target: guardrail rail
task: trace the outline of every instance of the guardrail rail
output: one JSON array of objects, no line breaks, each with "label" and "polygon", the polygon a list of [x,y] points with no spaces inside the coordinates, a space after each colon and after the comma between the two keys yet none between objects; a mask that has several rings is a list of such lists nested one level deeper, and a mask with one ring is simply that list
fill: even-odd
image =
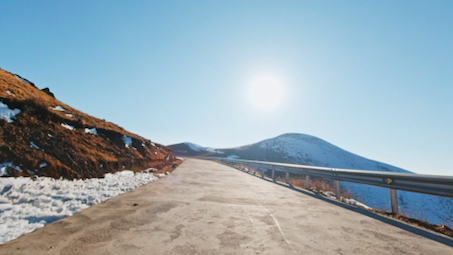
[{"label": "guardrail rail", "polygon": [[[221,161],[222,162],[249,165],[258,169],[268,169],[272,170],[272,180],[275,181],[275,171],[286,172],[286,182],[289,183],[289,177],[290,173],[295,173],[305,175],[305,188],[309,190],[309,184],[310,176],[313,176],[335,180],[336,199],[340,201],[340,182],[344,181],[382,187],[389,188],[391,208],[393,214],[398,214],[397,190],[402,190],[448,197],[453,197],[453,176],[424,175],[411,173],[403,173],[379,171],[342,169],[283,163],[250,160],[213,157],[201,157],[204,159]],[[264,170],[261,170],[261,175],[264,179]]]}]

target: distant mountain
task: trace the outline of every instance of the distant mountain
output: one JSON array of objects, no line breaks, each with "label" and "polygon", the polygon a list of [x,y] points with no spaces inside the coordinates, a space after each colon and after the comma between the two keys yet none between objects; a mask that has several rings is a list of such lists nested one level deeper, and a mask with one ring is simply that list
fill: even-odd
[{"label": "distant mountain", "polygon": [[191,156],[189,157],[201,156],[207,154],[213,153],[217,154],[222,155],[223,153],[212,148],[207,147],[203,147],[194,143],[184,142],[185,143],[181,143],[168,146],[168,147],[172,149],[175,154],[181,156]]},{"label": "distant mountain", "polygon": [[164,146],[127,131],[113,123],[98,119],[77,110],[57,100],[52,92],[47,88],[40,90],[30,81],[22,77],[0,69],[0,176],[45,176],[57,178],[63,177],[68,179],[81,178],[102,177],[107,172],[116,172],[124,169],[141,170],[151,167],[158,168],[171,164],[176,159],[172,151]]},{"label": "distant mountain", "polygon": [[[219,157],[236,158],[276,162],[301,164],[305,165],[338,168],[408,173],[412,172],[394,166],[365,158],[342,149],[319,138],[304,134],[289,133],[281,135],[277,137],[265,140],[249,145],[239,147],[222,149],[206,148],[199,146],[194,148],[188,146],[181,150],[175,150],[176,146],[181,149],[182,144],[169,146],[177,155],[186,156],[196,156]],[[398,196],[400,211],[410,217],[418,218],[424,220],[437,224],[446,224],[453,227],[453,199],[403,191],[397,191]],[[375,209],[390,210],[389,189],[353,183],[342,182],[342,188],[348,190],[360,201]]]},{"label": "distant mountain", "polygon": [[[223,152],[226,156],[269,161],[288,163],[293,163],[316,166],[339,168],[371,170],[398,172],[409,172],[409,171],[359,156],[342,149],[319,138],[304,134],[288,133],[250,145],[229,149],[221,149],[220,152]],[[206,155],[213,155],[212,152]]]}]

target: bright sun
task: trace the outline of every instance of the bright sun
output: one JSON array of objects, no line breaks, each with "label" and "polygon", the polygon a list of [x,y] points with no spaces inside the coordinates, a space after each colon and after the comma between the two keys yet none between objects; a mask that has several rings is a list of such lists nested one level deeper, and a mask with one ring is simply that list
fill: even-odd
[{"label": "bright sun", "polygon": [[270,77],[261,77],[251,82],[248,89],[248,95],[250,99],[253,106],[260,109],[264,110],[268,110],[276,108],[282,101],[284,96],[284,89],[282,85],[279,81],[274,78]]}]

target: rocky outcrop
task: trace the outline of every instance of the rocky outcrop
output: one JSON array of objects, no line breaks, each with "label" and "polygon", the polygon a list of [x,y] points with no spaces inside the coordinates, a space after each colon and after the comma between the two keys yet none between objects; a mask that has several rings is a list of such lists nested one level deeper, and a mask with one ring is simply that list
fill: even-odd
[{"label": "rocky outcrop", "polygon": [[54,94],[52,93],[48,87],[45,88],[41,90],[50,96],[54,98],[55,98]]}]

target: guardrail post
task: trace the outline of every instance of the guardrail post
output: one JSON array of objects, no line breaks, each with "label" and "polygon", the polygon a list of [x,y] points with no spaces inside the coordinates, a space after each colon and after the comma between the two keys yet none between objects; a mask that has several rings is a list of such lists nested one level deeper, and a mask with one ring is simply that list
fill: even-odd
[{"label": "guardrail post", "polygon": [[305,187],[308,191],[310,187],[309,188],[309,183],[310,177],[311,176],[307,175],[305,177]]},{"label": "guardrail post", "polygon": [[398,210],[398,206],[396,190],[394,189],[388,189],[390,190],[390,194],[391,208],[393,214],[397,214],[399,213]]},{"label": "guardrail post", "polygon": [[289,172],[286,172],[286,183],[289,184]]},{"label": "guardrail post", "polygon": [[340,182],[339,180],[335,180],[336,195],[336,199],[340,201],[341,200],[340,189]]},{"label": "guardrail post", "polygon": [[264,180],[264,169],[261,169],[261,176]]},{"label": "guardrail post", "polygon": [[273,166],[272,169],[272,179],[275,183],[275,170]]}]

